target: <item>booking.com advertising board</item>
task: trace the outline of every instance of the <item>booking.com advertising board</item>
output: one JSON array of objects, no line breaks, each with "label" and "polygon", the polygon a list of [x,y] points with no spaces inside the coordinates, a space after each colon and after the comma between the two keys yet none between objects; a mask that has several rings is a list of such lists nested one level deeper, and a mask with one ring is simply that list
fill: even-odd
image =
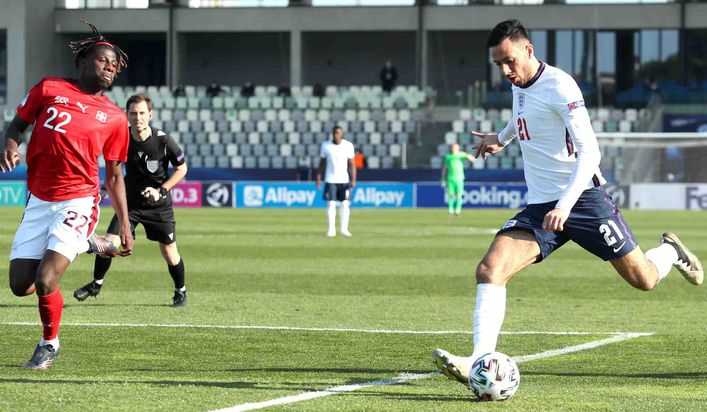
[{"label": "booking.com advertising board", "polygon": [[[322,197],[322,189],[318,190],[313,182],[238,182],[235,186],[235,207],[240,208],[296,208],[325,207],[326,203]],[[414,208],[414,184],[408,183],[358,183],[351,193],[351,198],[352,207],[365,208]]]},{"label": "booking.com advertising board", "polygon": [[[463,208],[519,208],[524,207],[527,203],[527,187],[522,184],[465,184],[462,196]],[[419,183],[417,186],[417,207],[442,207],[446,206],[446,202],[445,189],[438,183]]]}]

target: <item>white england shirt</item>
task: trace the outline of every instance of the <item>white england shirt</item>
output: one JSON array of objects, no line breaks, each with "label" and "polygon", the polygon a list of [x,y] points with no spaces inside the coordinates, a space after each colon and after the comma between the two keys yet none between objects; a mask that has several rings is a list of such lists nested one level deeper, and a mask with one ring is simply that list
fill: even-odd
[{"label": "white england shirt", "polygon": [[537,74],[523,87],[512,86],[513,100],[513,116],[509,123],[499,134],[499,141],[505,146],[517,137],[523,157],[525,178],[528,188],[528,204],[534,204],[557,201],[556,207],[568,211],[572,208],[583,191],[606,183],[599,169],[601,157],[596,137],[593,131],[580,89],[572,77],[556,67],[542,63]]},{"label": "white england shirt", "polygon": [[326,159],[325,183],[349,183],[348,164],[348,160],[354,158],[354,147],[352,143],[344,139],[337,145],[330,140],[321,144],[320,151],[320,157]]}]

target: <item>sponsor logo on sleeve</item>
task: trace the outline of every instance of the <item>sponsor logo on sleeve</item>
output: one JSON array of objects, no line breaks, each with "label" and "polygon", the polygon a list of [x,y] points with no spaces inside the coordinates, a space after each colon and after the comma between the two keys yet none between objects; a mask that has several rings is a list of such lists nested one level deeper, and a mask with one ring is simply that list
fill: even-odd
[{"label": "sponsor logo on sleeve", "polygon": [[571,111],[585,106],[584,100],[579,100],[574,102],[568,103],[568,109]]}]

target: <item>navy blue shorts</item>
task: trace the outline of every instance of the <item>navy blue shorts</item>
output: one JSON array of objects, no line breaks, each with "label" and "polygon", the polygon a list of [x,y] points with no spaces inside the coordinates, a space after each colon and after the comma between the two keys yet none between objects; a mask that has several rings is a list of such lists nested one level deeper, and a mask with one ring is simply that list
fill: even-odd
[{"label": "navy blue shorts", "polygon": [[542,225],[545,215],[555,208],[557,201],[529,205],[505,224],[498,234],[515,229],[525,230],[534,233],[541,250],[541,257],[538,262],[545,258],[558,249],[568,241],[572,240],[586,250],[604,260],[612,260],[625,256],[637,247],[637,242],[632,232],[608,193],[602,187],[595,187],[584,191],[572,209],[562,232],[550,232],[542,230]]},{"label": "navy blue shorts", "polygon": [[323,199],[326,201],[344,201],[350,199],[350,183],[325,183],[323,195]]}]

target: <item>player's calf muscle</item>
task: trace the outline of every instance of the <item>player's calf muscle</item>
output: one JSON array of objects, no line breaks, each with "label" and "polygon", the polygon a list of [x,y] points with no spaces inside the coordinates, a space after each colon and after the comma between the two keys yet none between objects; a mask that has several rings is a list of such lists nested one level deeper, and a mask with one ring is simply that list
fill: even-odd
[{"label": "player's calf muscle", "polygon": [[659,275],[654,265],[646,259],[642,251],[637,248],[626,256],[610,261],[612,265],[621,276],[632,286],[643,291],[650,291],[659,283]]}]

